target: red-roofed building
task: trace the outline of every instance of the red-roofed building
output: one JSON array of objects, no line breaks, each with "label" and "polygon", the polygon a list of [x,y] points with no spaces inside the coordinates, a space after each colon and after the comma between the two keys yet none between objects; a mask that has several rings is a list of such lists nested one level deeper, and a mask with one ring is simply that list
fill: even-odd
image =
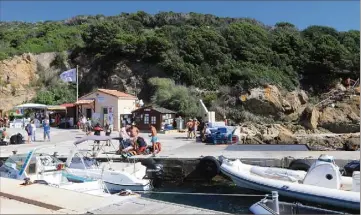
[{"label": "red-roofed building", "polygon": [[113,130],[119,130],[124,120],[130,119],[132,115],[132,111],[136,109],[136,105],[137,97],[126,93],[115,90],[103,89],[99,89],[95,91],[85,95],[79,98],[75,104],[78,108],[78,114],[86,116],[86,118],[90,118],[94,121],[98,121],[103,127],[107,122],[113,125]]}]

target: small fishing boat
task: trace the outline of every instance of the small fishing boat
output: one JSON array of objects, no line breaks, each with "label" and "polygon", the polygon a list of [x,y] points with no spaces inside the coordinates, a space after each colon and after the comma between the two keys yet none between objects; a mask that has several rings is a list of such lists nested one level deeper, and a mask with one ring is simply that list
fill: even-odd
[{"label": "small fishing boat", "polygon": [[307,214],[347,214],[342,212],[324,209],[316,207],[308,206],[298,203],[293,203],[283,202],[278,200],[278,193],[274,191],[272,194],[271,199],[270,197],[266,197],[258,202],[252,205],[249,209],[253,214],[258,215],[286,215]]},{"label": "small fishing boat", "polygon": [[[102,180],[92,180],[72,175],[65,170],[65,164],[58,159],[51,155],[37,152],[38,148],[32,150],[27,154],[15,154],[9,157],[0,168],[0,177],[10,178],[20,180],[24,180],[28,183],[38,183],[78,192],[107,197],[112,195],[106,190],[106,187]],[[68,177],[77,178],[78,183],[74,183],[69,180]]]},{"label": "small fishing boat", "polygon": [[313,164],[307,172],[303,171],[283,169],[281,168],[263,167],[245,164],[239,160],[231,161],[223,157],[220,158],[222,164],[220,169],[222,173],[230,177],[236,185],[246,188],[256,190],[268,192],[277,191],[280,195],[306,201],[335,206],[341,208],[346,208],[356,210],[360,210],[360,171],[354,171],[352,177],[345,177],[341,175],[339,168],[335,163],[332,156],[321,155]]},{"label": "small fishing boat", "polygon": [[[111,160],[108,156],[108,162],[103,162],[100,164],[93,158],[94,152],[98,155],[100,151],[104,151],[106,144],[109,147],[113,146],[114,150],[116,150],[111,141],[113,137],[105,136],[98,136],[95,135],[91,136],[86,136],[74,142],[74,146],[71,150],[66,162],[67,171],[73,175],[83,177],[81,178],[102,179],[110,192],[113,193],[126,189],[134,191],[146,191],[151,189],[151,184],[149,179],[143,179],[146,175],[147,167],[142,165],[141,162],[137,162],[133,163],[129,162],[117,163],[117,170],[113,170]],[[94,142],[93,151],[91,156],[84,156],[77,147],[79,144],[88,142],[89,141]],[[107,155],[107,152],[102,154]]]}]

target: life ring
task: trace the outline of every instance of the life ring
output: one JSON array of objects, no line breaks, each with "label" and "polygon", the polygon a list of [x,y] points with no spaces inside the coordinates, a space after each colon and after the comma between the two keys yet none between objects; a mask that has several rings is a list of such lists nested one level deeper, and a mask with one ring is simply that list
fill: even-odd
[{"label": "life ring", "polygon": [[203,157],[200,161],[197,168],[200,173],[201,176],[208,180],[210,180],[214,177],[220,173],[220,163],[215,157],[211,156],[205,156],[207,157]]}]

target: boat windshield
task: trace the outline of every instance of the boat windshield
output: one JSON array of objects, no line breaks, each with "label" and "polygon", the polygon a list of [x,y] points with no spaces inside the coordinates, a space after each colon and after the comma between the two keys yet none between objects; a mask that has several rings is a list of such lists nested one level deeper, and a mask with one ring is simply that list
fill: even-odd
[{"label": "boat windshield", "polygon": [[[20,171],[27,157],[27,154],[21,154],[17,155],[14,155],[8,158],[5,162],[5,164],[6,166],[17,170]],[[36,162],[36,161],[35,157],[33,157],[30,162],[35,164]]]}]

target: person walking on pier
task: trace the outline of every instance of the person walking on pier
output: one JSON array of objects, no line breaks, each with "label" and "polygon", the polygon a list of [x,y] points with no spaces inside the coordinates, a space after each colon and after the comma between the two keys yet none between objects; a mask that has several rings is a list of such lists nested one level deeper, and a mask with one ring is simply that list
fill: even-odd
[{"label": "person walking on pier", "polygon": [[44,140],[45,143],[46,138],[47,136],[49,142],[50,140],[50,126],[49,119],[46,118],[43,123]]},{"label": "person walking on pier", "polygon": [[32,134],[31,137],[31,141],[34,142],[36,141],[36,135],[35,137],[36,133],[36,127],[34,119],[31,121]]},{"label": "person walking on pier", "polygon": [[25,129],[27,133],[28,137],[27,141],[28,145],[31,141],[32,135],[32,129],[31,122],[29,122],[25,127]]}]

